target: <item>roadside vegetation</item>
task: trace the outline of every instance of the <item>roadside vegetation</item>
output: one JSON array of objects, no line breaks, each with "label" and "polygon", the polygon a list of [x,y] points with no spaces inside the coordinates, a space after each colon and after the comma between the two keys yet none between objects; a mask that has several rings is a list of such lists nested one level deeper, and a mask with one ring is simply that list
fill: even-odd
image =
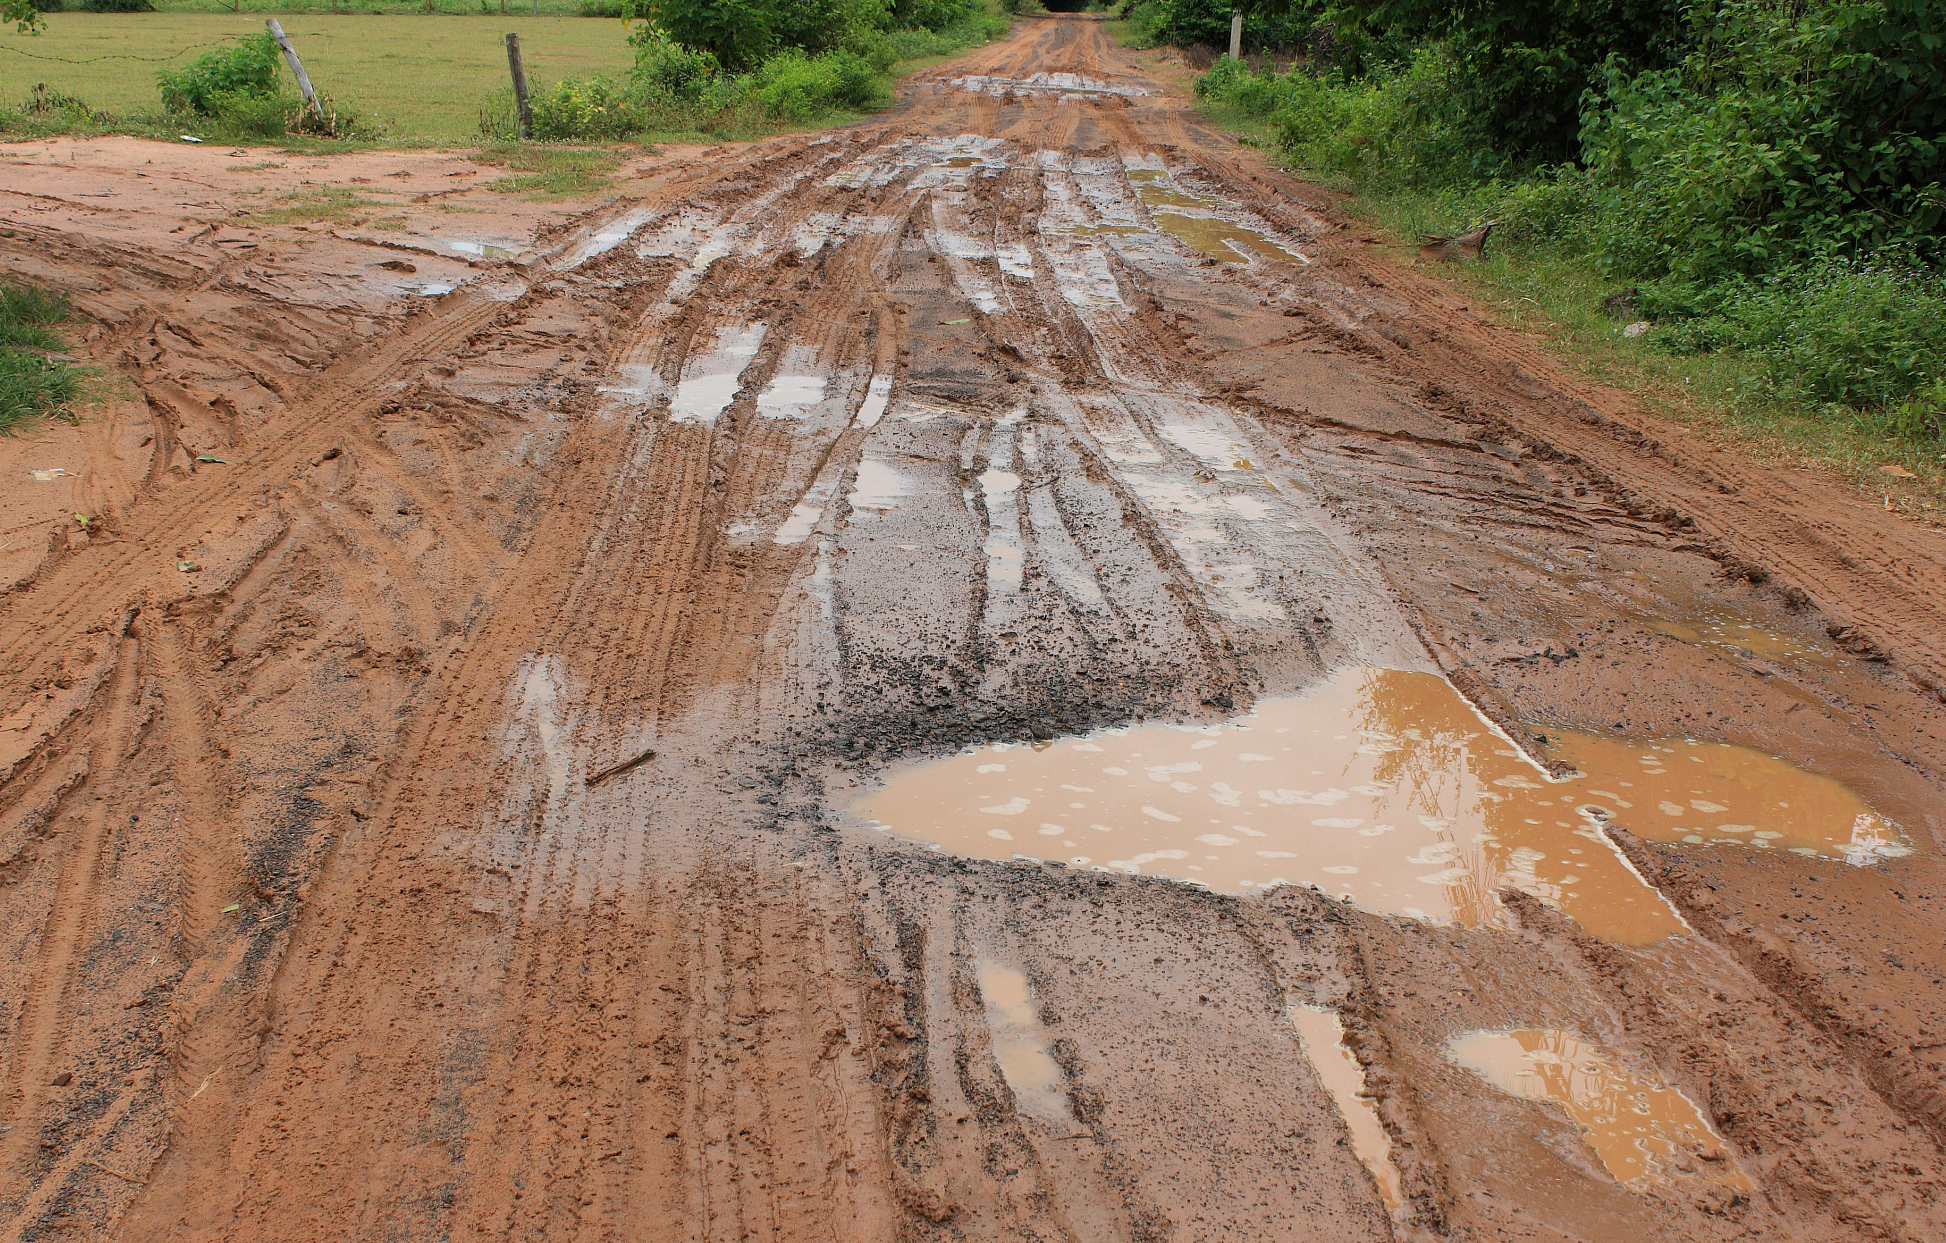
[{"label": "roadside vegetation", "polygon": [[81,375],[60,356],[67,344],[57,327],[69,316],[68,298],[25,285],[0,282],[0,433],[10,434],[34,420],[67,412],[79,395]]},{"label": "roadside vegetation", "polygon": [[[1597,366],[1680,392],[1675,404],[1715,414],[1818,455],[1854,460],[1861,451],[1937,469],[1946,450],[1946,151],[1946,4],[1928,0],[1371,0],[1340,6],[1296,1],[1246,22],[1246,62],[1218,56],[1195,86],[1206,110],[1275,150],[1305,176],[1351,193],[1353,210],[1405,239],[1457,235],[1494,221],[1485,261],[1462,276],[1529,326],[1598,346]],[[1229,9],[1201,0],[1137,0],[1130,26],[1153,43],[1226,47]]]},{"label": "roadside vegetation", "polygon": [[0,83],[14,83],[11,99],[0,97],[0,133],[26,137],[108,133],[312,147],[373,143],[409,145],[512,140],[518,130],[502,39],[505,30],[520,32],[532,91],[533,138],[551,143],[738,138],[852,118],[890,103],[892,82],[901,70],[1004,34],[1010,19],[997,0],[590,0],[570,10],[612,20],[535,19],[530,5],[511,4],[515,16],[499,19],[497,2],[479,10],[493,21],[435,21],[394,16],[375,24],[353,16],[314,16],[285,21],[326,104],[323,118],[306,109],[261,18],[232,12],[178,12],[184,0],[162,0],[167,13],[30,15],[41,35],[0,35]]}]

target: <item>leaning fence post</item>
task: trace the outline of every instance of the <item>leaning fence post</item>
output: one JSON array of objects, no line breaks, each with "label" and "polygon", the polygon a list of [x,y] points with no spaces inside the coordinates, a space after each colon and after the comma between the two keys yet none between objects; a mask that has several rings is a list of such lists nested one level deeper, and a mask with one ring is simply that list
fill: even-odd
[{"label": "leaning fence post", "polygon": [[516,104],[518,135],[521,139],[531,138],[531,115],[527,85],[517,33],[509,32],[506,36],[506,45]]},{"label": "leaning fence post", "polygon": [[268,19],[267,27],[279,46],[299,86],[305,101],[315,112],[321,122],[326,120],[324,111],[298,55],[292,43],[276,19]]}]

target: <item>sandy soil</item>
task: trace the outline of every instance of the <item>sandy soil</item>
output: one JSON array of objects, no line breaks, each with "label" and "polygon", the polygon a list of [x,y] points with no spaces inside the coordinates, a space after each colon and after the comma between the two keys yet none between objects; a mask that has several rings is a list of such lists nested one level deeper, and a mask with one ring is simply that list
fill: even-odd
[{"label": "sandy soil", "polygon": [[[7,270],[76,291],[88,357],[117,386],[100,409],[1,444],[0,1208],[12,1237],[165,1239],[1946,1239],[1946,948],[1942,948],[1946,540],[1820,479],[1753,462],[1646,417],[1358,240],[1327,199],[1214,132],[1088,21],[1047,20],[911,82],[895,112],[844,131],[645,159],[613,203],[558,209],[475,188],[496,173],[443,155],[372,154],[239,172],[227,153],[125,141],[34,144],[0,167]],[[1495,922],[1463,928],[1370,913],[1299,886],[1251,896],[1033,861],[963,859],[869,830],[846,809],[885,776],[976,742],[1027,742],[1137,721],[1213,722],[1357,664],[1442,674],[1543,766],[1554,730],[1734,742],[1842,782],[1900,827],[1913,853],[1864,867],[1737,846],[1648,843],[1617,816],[1611,839],[1690,930],[1640,947],[1607,942],[1511,887]],[[1466,1033],[1536,1030],[1599,1044],[1612,1078],[1674,1088],[1698,1113],[1652,1178],[1618,1182],[1568,1112],[1496,1087],[1452,1054]],[[1335,1012],[1397,1164],[1395,1213],[1327,1088],[1306,1059],[1291,1006]],[[399,190],[396,228],[262,227],[237,212],[275,192],[363,180]]]}]

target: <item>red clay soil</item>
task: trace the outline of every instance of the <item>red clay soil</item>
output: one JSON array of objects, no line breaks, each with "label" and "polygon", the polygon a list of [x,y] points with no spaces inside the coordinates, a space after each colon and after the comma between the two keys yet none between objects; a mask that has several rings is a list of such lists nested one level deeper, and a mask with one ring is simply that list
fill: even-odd
[{"label": "red clay soil", "polygon": [[[556,209],[483,188],[499,172],[435,153],[259,159],[123,139],[16,146],[0,166],[8,274],[73,291],[101,402],[0,444],[0,780],[0,1211],[13,1238],[179,1239],[1937,1240],[1946,1237],[1946,951],[1944,947],[1946,540],[1823,478],[1744,459],[1575,378],[1417,272],[1359,246],[1325,197],[1215,132],[1085,20],[1026,20],[1008,40],[910,80],[895,111],[844,130],[643,159],[609,204]],[[959,859],[856,826],[845,807],[887,771],[978,742],[1038,740],[1141,719],[1210,722],[1357,662],[1437,669],[1543,764],[1553,730],[1736,742],[1842,781],[1900,828],[1912,853],[1866,866],[1732,847],[1615,840],[1693,930],[1644,949],[1609,944],[1513,889],[1499,925],[1467,930],[1372,913],[1295,886],[1252,898],[1056,865]],[[1564,1112],[1494,1089],[1448,1053],[1465,1031],[1569,1028],[1696,1101],[1722,1142],[1679,1152],[1652,1181],[1617,1183]],[[1337,1010],[1392,1143],[1405,1196],[1391,1215],[1286,1017],[1293,1003]],[[1024,973],[1062,1096],[1051,1110],[1016,1094],[981,972]],[[326,184],[374,199],[364,223],[270,223]],[[1724,616],[1789,643],[1759,650],[1698,637]]]}]

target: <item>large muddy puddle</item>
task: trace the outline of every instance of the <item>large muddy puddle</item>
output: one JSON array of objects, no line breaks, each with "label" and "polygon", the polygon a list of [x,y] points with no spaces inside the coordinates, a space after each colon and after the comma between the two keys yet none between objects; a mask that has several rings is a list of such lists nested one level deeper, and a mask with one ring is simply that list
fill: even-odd
[{"label": "large muddy puddle", "polygon": [[1643,945],[1684,930],[1679,915],[1633,870],[1600,830],[1607,818],[1653,840],[1799,850],[1861,863],[1902,851],[1893,828],[1841,785],[1755,751],[1681,741],[1641,744],[1569,734],[1554,744],[1582,773],[1553,782],[1438,675],[1362,667],[1342,670],[1302,695],[1261,700],[1248,716],[1204,726],[1148,724],[1042,743],[994,744],[909,769],[857,801],[853,813],[881,829],[973,857],[1044,859],[1096,870],[1164,876],[1238,894],[1302,883],[1374,911],[1470,926],[1502,922],[1497,890],[1512,886],[1564,912],[1597,936]]},{"label": "large muddy puddle", "polygon": [[1749,1181],[1734,1165],[1701,1109],[1679,1090],[1628,1068],[1610,1050],[1558,1028],[1473,1032],[1455,1039],[1448,1048],[1455,1062],[1475,1072],[1506,1093],[1559,1106],[1578,1127],[1611,1174],[1625,1185],[1672,1181],[1678,1177],[1697,1178],[1749,1188]]},{"label": "large muddy puddle", "polygon": [[1396,1216],[1403,1206],[1400,1174],[1392,1156],[1391,1141],[1380,1120],[1373,1100],[1365,1094],[1365,1071],[1345,1044],[1342,1022],[1336,1011],[1326,1008],[1292,1004],[1287,1012],[1299,1036],[1302,1051],[1345,1121],[1353,1151],[1371,1173],[1389,1210]]}]

